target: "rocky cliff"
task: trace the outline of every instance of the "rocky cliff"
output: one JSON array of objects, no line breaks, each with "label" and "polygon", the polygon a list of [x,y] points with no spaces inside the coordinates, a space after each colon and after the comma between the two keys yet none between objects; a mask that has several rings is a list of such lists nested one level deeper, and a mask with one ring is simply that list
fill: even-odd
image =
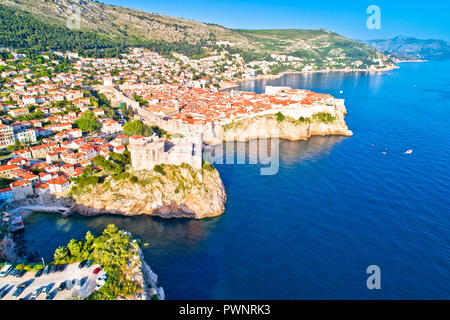
[{"label": "rocky cliff", "polygon": [[146,262],[141,248],[136,245],[137,249],[135,250],[135,254],[129,263],[129,270],[127,274],[128,279],[137,284],[140,289],[132,296],[124,297],[118,296],[117,300],[165,300],[165,295],[163,287],[158,285],[158,276],[154,273],[150,267]]},{"label": "rocky cliff", "polygon": [[166,165],[161,172],[143,170],[130,172],[131,178],[116,180],[109,176],[104,182],[86,187],[82,192],[72,194],[72,205],[71,210],[87,216],[102,214],[119,214],[129,216],[145,214],[159,216],[165,218],[182,217],[198,219],[217,216],[223,213],[225,207],[226,197],[225,189],[217,170],[210,166],[204,166],[204,170],[194,170],[189,165],[173,166]]},{"label": "rocky cliff", "polygon": [[346,107],[342,105],[335,108],[334,115],[328,114],[316,114],[309,118],[300,119],[296,119],[286,116],[277,117],[277,115],[271,115],[257,116],[240,120],[236,120],[228,124],[215,127],[214,132],[207,132],[204,136],[204,141],[209,144],[217,144],[223,141],[246,141],[258,138],[279,138],[293,141],[300,140],[305,140],[314,135],[322,136],[329,135],[335,135],[352,136],[353,132],[349,130],[345,122]]}]

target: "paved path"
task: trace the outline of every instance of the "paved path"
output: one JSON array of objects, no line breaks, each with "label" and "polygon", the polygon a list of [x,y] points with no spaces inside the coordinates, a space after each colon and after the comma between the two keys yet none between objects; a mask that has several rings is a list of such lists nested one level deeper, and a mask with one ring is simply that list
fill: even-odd
[{"label": "paved path", "polygon": [[[22,278],[18,278],[10,276],[0,278],[0,289],[4,288],[7,284],[7,295],[1,300],[17,300],[21,298],[30,299],[45,300],[46,294],[41,294],[36,298],[31,298],[31,293],[35,290],[53,283],[53,287],[50,291],[54,300],[64,300],[69,298],[73,295],[79,295],[83,298],[87,297],[93,292],[96,285],[95,280],[106,273],[102,270],[95,276],[92,271],[100,265],[92,265],[88,268],[79,269],[78,267],[79,263],[75,263],[66,266],[65,270],[60,272],[54,272],[47,275],[42,274],[39,278],[35,278],[35,271],[28,271]],[[76,279],[76,281],[82,278],[87,278],[82,288],[80,290],[75,284],[71,290],[58,291],[59,284],[66,280],[71,280]],[[12,295],[19,284],[24,282],[31,282],[31,284],[21,293],[19,297],[13,297]]]}]

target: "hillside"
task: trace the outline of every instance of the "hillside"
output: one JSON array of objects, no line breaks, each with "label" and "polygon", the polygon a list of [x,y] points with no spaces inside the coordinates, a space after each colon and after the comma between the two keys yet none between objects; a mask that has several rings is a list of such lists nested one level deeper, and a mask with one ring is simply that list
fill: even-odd
[{"label": "hillside", "polygon": [[380,51],[385,52],[401,60],[424,59],[428,60],[439,59],[446,59],[450,58],[450,43],[444,40],[432,39],[419,39],[411,37],[402,36],[398,36],[391,39],[384,39],[368,40],[363,42],[369,45]]},{"label": "hillside", "polygon": [[[75,0],[0,0],[5,7],[0,7],[0,11],[11,23],[3,23],[0,35],[3,44],[18,48],[28,45],[40,48],[45,45],[53,49],[60,48],[79,51],[84,50],[115,48],[116,53],[123,52],[123,47],[136,45],[158,50],[164,55],[172,50],[191,56],[213,49],[217,49],[219,45],[225,45],[233,53],[245,53],[252,58],[258,59],[268,54],[285,54],[308,59],[312,61],[325,58],[340,59],[344,62],[360,60],[364,62],[378,58],[378,52],[366,45],[346,38],[326,30],[234,30],[213,24],[208,24],[104,4],[94,1]],[[71,30],[66,27],[67,20],[73,13],[73,6],[79,8],[80,30]],[[24,15],[32,27],[26,29],[19,27],[8,29],[12,25],[21,24]],[[62,34],[68,34],[70,41],[59,44],[57,38]],[[16,42],[6,41],[11,38],[16,38]],[[28,41],[19,41],[25,35]],[[3,33],[9,34],[7,39]],[[32,37],[27,36],[32,33]]]}]

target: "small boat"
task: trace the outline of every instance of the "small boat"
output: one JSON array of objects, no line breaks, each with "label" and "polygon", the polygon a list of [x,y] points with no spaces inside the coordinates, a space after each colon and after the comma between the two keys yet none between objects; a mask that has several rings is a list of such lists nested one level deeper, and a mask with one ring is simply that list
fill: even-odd
[{"label": "small boat", "polygon": [[340,94],[344,93],[342,92],[344,91],[340,90]]},{"label": "small boat", "polygon": [[410,149],[406,151],[405,154],[410,154],[414,151],[411,149]]},{"label": "small boat", "polygon": [[21,217],[16,217],[15,219],[10,222],[9,231],[12,232],[17,232],[24,231],[25,227],[23,221]]}]

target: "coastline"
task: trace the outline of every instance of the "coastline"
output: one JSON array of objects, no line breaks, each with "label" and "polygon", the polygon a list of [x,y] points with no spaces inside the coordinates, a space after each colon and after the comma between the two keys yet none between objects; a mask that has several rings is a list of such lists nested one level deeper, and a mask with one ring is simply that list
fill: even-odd
[{"label": "coastline", "polygon": [[[361,72],[367,72],[371,73],[384,72],[401,68],[396,65],[389,66],[379,69],[334,69],[306,71],[286,71],[276,75],[259,75],[254,78],[248,79],[241,79],[230,81],[230,85],[219,89],[219,91],[224,91],[238,87],[243,83],[252,81],[265,80],[271,80],[278,79],[286,75],[295,74],[304,74],[325,73],[329,73],[340,72],[344,73]],[[416,61],[419,62],[426,62],[424,61]],[[409,62],[408,60],[404,62]]]},{"label": "coastline", "polygon": [[416,63],[427,62],[430,60],[417,59],[413,59],[415,60],[400,60],[396,62],[398,63]]}]

